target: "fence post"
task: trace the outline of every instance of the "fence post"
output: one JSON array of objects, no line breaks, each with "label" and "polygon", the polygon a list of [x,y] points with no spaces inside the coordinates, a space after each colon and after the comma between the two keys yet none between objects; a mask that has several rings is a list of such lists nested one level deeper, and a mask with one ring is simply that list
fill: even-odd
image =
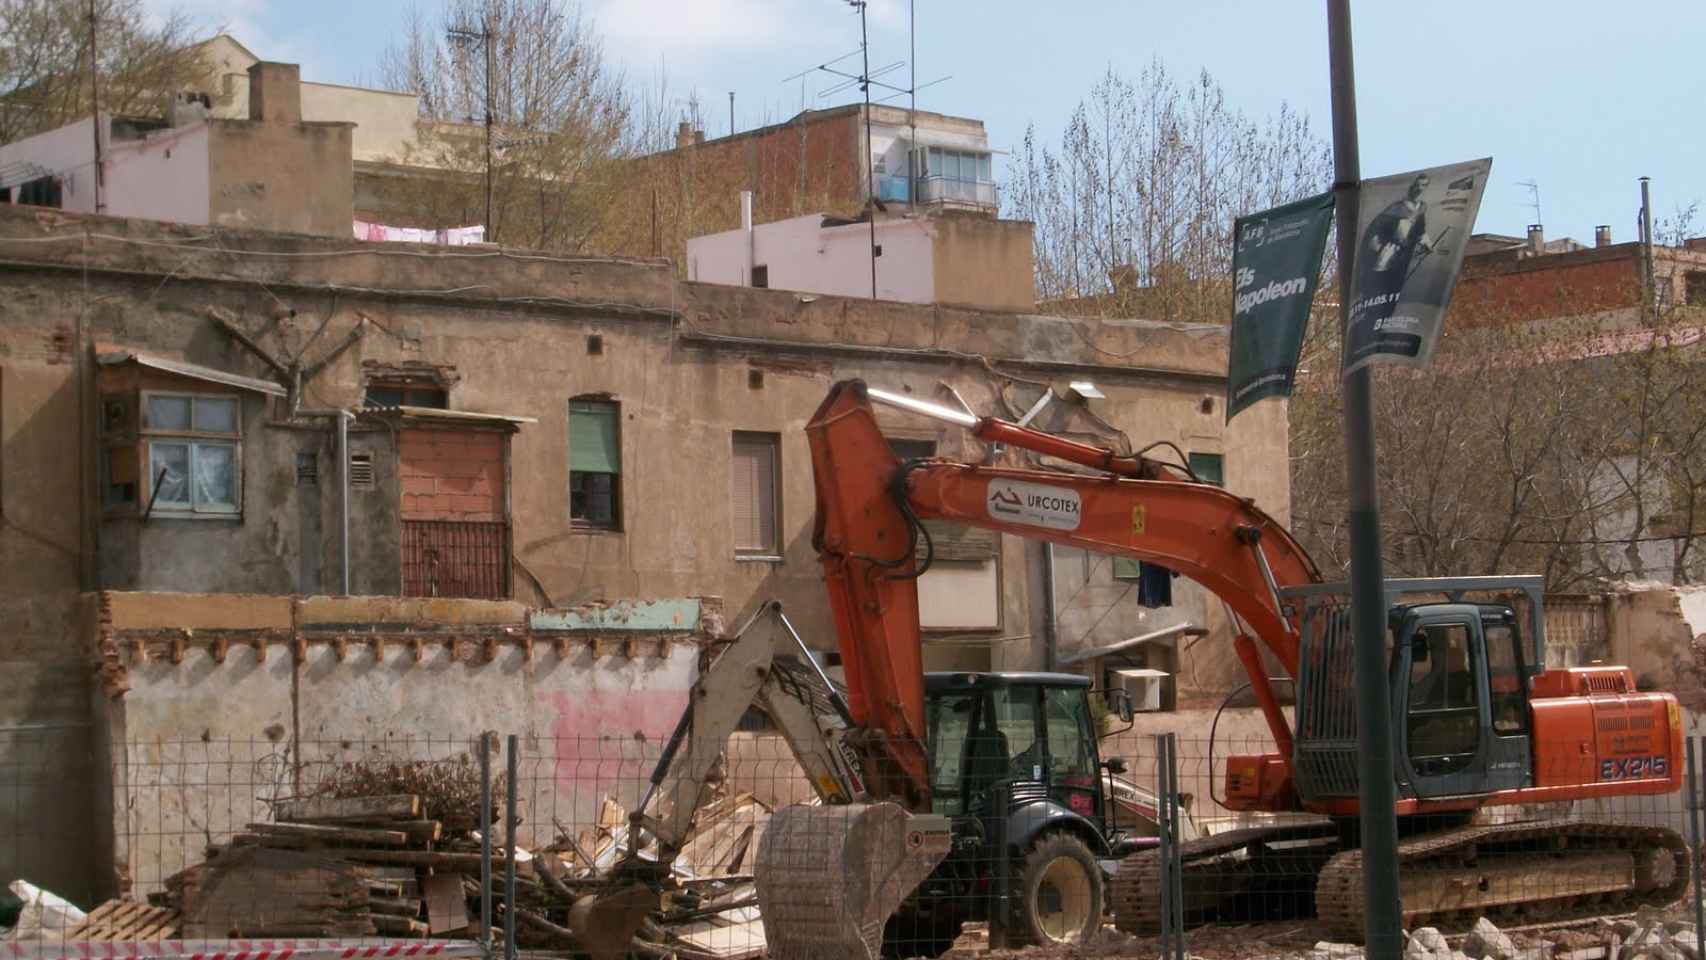
[{"label": "fence post", "polygon": [[491,841],[492,805],[491,759],[490,754],[491,736],[483,730],[479,738],[479,758],[481,782],[481,812],[480,816],[481,860],[480,927],[478,938],[483,956],[488,960],[492,957],[491,927],[492,911],[491,895],[492,889],[492,848]]},{"label": "fence post", "polygon": [[1005,948],[1009,942],[1008,929],[1012,914],[1008,823],[1011,810],[1011,783],[1004,780],[997,783],[991,791],[991,814],[995,821],[996,857],[995,907],[989,920],[989,945],[990,949]]},{"label": "fence post", "polygon": [[506,960],[517,960],[517,949],[515,933],[516,921],[516,835],[517,821],[518,735],[509,734],[506,743],[506,780],[505,853],[506,857],[505,884],[504,946]]},{"label": "fence post", "polygon": [[1701,852],[1700,848],[1701,828],[1701,806],[1698,786],[1696,738],[1692,735],[1685,736],[1686,748],[1687,795],[1685,807],[1689,831],[1690,861],[1696,934],[1696,957],[1706,957],[1706,923],[1703,919],[1703,904],[1701,886]]},{"label": "fence post", "polygon": [[1161,938],[1162,957],[1172,960],[1184,960],[1182,876],[1179,845],[1181,832],[1178,828],[1179,810],[1177,802],[1177,773],[1176,734],[1156,734],[1157,829],[1159,841],[1160,872]]}]

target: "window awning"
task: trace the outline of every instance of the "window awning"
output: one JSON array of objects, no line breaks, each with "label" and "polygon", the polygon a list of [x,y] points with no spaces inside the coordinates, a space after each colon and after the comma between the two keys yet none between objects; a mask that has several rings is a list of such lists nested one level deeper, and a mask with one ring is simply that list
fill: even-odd
[{"label": "window awning", "polygon": [[97,362],[104,365],[118,365],[129,363],[185,377],[284,398],[288,394],[283,386],[270,381],[240,375],[208,367],[133,351],[119,350],[108,350],[97,354]]},{"label": "window awning", "polygon": [[1123,668],[1112,671],[1117,675],[1124,678],[1137,679],[1164,679],[1170,675],[1165,671],[1151,668]]},{"label": "window awning", "polygon": [[537,417],[467,411],[405,405],[389,406],[368,406],[356,411],[358,415],[394,415],[402,419],[419,422],[434,421],[449,425],[476,425],[507,426],[513,429],[521,425],[537,423]]}]

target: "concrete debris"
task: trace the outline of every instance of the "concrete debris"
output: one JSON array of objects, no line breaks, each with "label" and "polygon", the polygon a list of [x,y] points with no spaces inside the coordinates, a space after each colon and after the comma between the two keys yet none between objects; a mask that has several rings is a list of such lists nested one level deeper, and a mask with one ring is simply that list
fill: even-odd
[{"label": "concrete debris", "polygon": [[[670,889],[663,909],[650,909],[632,947],[640,956],[676,956],[685,960],[746,960],[764,955],[767,946],[751,874],[753,860],[770,821],[770,807],[746,793],[716,797],[700,807],[691,834],[670,867]],[[628,811],[614,799],[606,798],[593,825],[574,834],[563,830],[557,841],[540,854],[534,869],[563,878],[546,884],[570,896],[542,906],[540,916],[548,920],[561,913],[565,933],[570,925],[567,913],[576,903],[597,895],[598,885],[630,851],[631,826]],[[639,859],[656,861],[659,855],[656,839],[642,832]]]},{"label": "concrete debris", "polygon": [[1362,945],[1323,941],[1317,941],[1311,951],[1310,960],[1363,960],[1364,954]]},{"label": "concrete debris", "polygon": [[23,902],[16,924],[4,935],[7,940],[56,942],[65,939],[67,934],[87,919],[82,910],[65,900],[20,878],[9,885],[11,893]]},{"label": "concrete debris", "polygon": [[1463,941],[1461,950],[1472,960],[1514,960],[1518,952],[1515,942],[1487,918],[1481,917]]},{"label": "concrete debris", "polygon": [[1444,936],[1438,929],[1431,927],[1422,927],[1410,933],[1404,951],[1405,960],[1453,960],[1454,952]]}]

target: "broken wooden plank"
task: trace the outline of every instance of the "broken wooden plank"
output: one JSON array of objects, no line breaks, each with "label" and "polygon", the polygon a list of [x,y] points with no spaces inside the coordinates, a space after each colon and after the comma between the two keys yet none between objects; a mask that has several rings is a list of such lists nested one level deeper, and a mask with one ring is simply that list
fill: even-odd
[{"label": "broken wooden plank", "polygon": [[368,897],[365,903],[365,909],[373,913],[404,917],[412,919],[418,917],[422,909],[422,901],[418,899],[381,897]]},{"label": "broken wooden plank", "polygon": [[420,816],[420,798],[415,795],[388,795],[380,796],[344,798],[319,798],[284,801],[278,804],[274,817],[279,821],[315,823],[384,820],[413,820]]},{"label": "broken wooden plank", "polygon": [[[481,854],[436,851],[366,849],[346,848],[337,850],[338,856],[343,859],[365,863],[396,864],[470,872],[480,870]],[[505,858],[502,849],[493,849],[492,854],[493,864],[501,864]]]},{"label": "broken wooden plank", "polygon": [[405,831],[281,822],[277,823],[248,823],[245,829],[256,834],[327,843],[402,847],[408,844],[409,836]]},{"label": "broken wooden plank", "polygon": [[441,838],[443,830],[441,820],[400,820],[386,823],[382,825],[388,829],[401,830],[407,834],[409,843],[414,846],[436,842]]},{"label": "broken wooden plank", "polygon": [[399,936],[423,938],[428,934],[428,924],[417,920],[384,914],[367,914],[362,917],[372,924],[379,934],[389,936]]},{"label": "broken wooden plank", "polygon": [[422,885],[428,918],[429,934],[435,935],[467,929],[469,925],[466,897],[463,890],[461,877],[439,874],[425,879]]}]

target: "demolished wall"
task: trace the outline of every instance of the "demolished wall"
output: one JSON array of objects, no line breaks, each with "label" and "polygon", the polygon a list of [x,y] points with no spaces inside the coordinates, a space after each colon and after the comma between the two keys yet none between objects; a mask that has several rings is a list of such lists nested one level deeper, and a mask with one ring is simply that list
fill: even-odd
[{"label": "demolished wall", "polygon": [[491,761],[496,774],[503,773],[502,735],[520,736],[521,845],[550,842],[559,826],[593,822],[604,796],[635,808],[650,769],[682,710],[706,642],[721,633],[720,605],[710,599],[638,602],[539,612],[515,603],[466,600],[106,593],[88,599],[99,615],[92,639],[100,663],[100,734],[108,747],[111,805],[102,819],[105,873],[96,880],[100,894],[156,892],[171,875],[202,860],[207,846],[227,841],[249,823],[269,820],[272,802],[312,794],[325,779],[356,764],[426,763],[445,773],[477,761],[478,742],[485,731],[501,736]]}]

